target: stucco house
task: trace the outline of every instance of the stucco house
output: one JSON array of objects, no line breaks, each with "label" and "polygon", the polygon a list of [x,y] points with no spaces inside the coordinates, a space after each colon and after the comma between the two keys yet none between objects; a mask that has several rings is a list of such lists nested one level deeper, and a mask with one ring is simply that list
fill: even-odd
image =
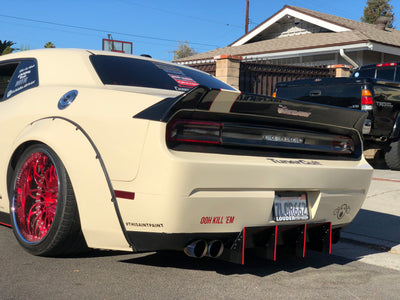
[{"label": "stucco house", "polygon": [[222,56],[237,57],[245,61],[253,61],[266,60],[274,64],[311,66],[350,65],[354,67],[358,65],[396,61],[400,61],[400,31],[393,29],[385,28],[385,24],[369,24],[307,9],[287,5],[261,24],[226,47],[213,50],[177,60],[176,62],[189,65],[214,61]]}]

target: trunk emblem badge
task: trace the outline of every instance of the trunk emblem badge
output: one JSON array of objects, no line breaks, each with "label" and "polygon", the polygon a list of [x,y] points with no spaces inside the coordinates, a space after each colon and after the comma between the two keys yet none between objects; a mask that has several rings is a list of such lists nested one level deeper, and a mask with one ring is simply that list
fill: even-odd
[{"label": "trunk emblem badge", "polygon": [[288,107],[283,105],[279,105],[277,110],[279,114],[281,114],[295,116],[303,117],[308,118],[311,114],[311,112],[300,111],[294,110],[289,109]]}]

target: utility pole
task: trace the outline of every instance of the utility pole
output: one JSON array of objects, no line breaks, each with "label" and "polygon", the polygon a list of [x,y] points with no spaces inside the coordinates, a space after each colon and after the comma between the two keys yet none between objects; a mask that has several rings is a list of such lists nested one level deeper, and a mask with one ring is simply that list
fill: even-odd
[{"label": "utility pole", "polygon": [[111,51],[114,51],[115,49],[114,42],[113,38],[111,34],[107,34],[108,38],[111,42]]},{"label": "utility pole", "polygon": [[249,22],[249,0],[246,0],[246,13],[245,28],[245,34],[249,33],[248,32]]}]

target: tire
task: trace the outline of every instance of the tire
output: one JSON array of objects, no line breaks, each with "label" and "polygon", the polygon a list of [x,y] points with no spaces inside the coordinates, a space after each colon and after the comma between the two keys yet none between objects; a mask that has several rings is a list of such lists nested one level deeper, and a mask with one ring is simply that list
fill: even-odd
[{"label": "tire", "polygon": [[10,204],[11,220],[14,233],[21,246],[31,254],[41,256],[59,256],[79,252],[85,249],[86,245],[81,231],[78,211],[72,186],[65,168],[57,154],[50,148],[42,144],[38,144],[29,147],[24,151],[17,163],[13,179],[13,192]]},{"label": "tire", "polygon": [[393,170],[400,170],[400,141],[395,141],[397,142],[392,142],[390,145],[391,149],[385,153],[385,161],[388,167]]}]

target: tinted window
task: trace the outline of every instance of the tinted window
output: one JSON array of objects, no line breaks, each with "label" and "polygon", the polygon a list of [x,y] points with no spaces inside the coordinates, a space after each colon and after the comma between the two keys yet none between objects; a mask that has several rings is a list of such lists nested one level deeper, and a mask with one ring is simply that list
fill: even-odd
[{"label": "tinted window", "polygon": [[103,84],[115,85],[134,86],[163,89],[186,91],[198,85],[203,85],[211,88],[232,90],[231,87],[209,75],[193,69],[184,68],[177,65],[132,58],[98,55],[94,55],[90,57],[93,65]]},{"label": "tinted window", "polygon": [[400,82],[400,67],[397,67],[396,70],[396,74],[395,81]]},{"label": "tinted window", "polygon": [[377,68],[376,77],[378,79],[393,81],[394,79],[395,67],[390,67],[392,68]]},{"label": "tinted window", "polygon": [[4,96],[5,94],[10,81],[13,74],[18,65],[18,63],[8,63],[10,64],[1,65],[0,68],[0,101]]},{"label": "tinted window", "polygon": [[348,84],[328,84],[326,85],[317,85],[311,86],[307,85],[299,86],[277,87],[277,97],[282,98],[292,99],[315,103],[338,106],[352,108],[359,108],[354,105],[359,104],[361,93],[360,88],[354,85]]},{"label": "tinted window", "polygon": [[37,65],[36,61],[32,60],[22,60],[18,65],[10,80],[10,81],[4,96],[4,100],[9,98],[22,92],[33,87],[38,86],[38,78]]},{"label": "tinted window", "polygon": [[362,77],[375,78],[375,68],[371,68],[369,69],[365,69],[357,70],[353,75],[353,77]]}]

